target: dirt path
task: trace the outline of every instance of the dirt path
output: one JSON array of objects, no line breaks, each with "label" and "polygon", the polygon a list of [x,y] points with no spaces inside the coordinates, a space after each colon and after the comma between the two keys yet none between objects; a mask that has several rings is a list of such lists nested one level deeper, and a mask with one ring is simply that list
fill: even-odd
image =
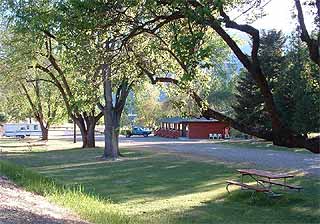
[{"label": "dirt path", "polygon": [[11,182],[5,177],[0,176],[0,224],[89,224],[86,222],[82,221],[76,216],[72,214],[65,209],[57,206],[47,201],[44,197],[28,192],[17,186]]},{"label": "dirt path", "polygon": [[320,155],[308,153],[300,153],[267,149],[262,149],[239,147],[230,145],[216,144],[207,141],[191,140],[176,140],[154,137],[148,138],[141,138],[121,139],[120,143],[123,147],[140,148],[158,150],[163,150],[169,152],[185,154],[204,157],[208,159],[214,159],[234,163],[243,163],[250,164],[251,167],[257,167],[277,169],[283,169],[298,172],[303,172],[315,176],[320,176]]}]

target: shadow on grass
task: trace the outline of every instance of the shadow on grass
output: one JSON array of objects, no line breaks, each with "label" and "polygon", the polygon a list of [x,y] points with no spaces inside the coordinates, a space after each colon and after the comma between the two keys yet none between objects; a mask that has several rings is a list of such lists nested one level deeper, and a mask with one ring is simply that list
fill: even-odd
[{"label": "shadow on grass", "polygon": [[[219,164],[191,161],[167,154],[156,154],[148,152],[121,150],[125,156],[122,160],[113,162],[107,161],[97,161],[96,157],[101,156],[103,150],[99,148],[91,149],[75,149],[49,151],[47,152],[15,153],[11,152],[5,153],[5,158],[10,161],[30,168],[46,176],[54,178],[58,183],[71,186],[80,185],[84,187],[85,193],[96,196],[104,200],[109,199],[128,210],[135,209],[143,216],[149,216],[154,213],[170,217],[170,223],[319,223],[319,184],[317,180],[303,177],[296,178],[296,184],[302,185],[305,189],[299,193],[291,193],[279,198],[270,198],[258,193],[255,200],[251,200],[250,193],[237,190],[228,195],[225,189],[225,180],[235,179],[237,174],[234,168]],[[132,207],[124,207],[128,204]]]},{"label": "shadow on grass", "polygon": [[68,185],[82,185],[86,191],[104,198],[110,199],[115,202],[123,203],[136,200],[152,200],[155,198],[166,198],[198,192],[209,191],[222,184],[233,173],[233,169],[228,169],[221,165],[211,165],[204,163],[178,159],[167,155],[159,155],[155,156],[151,153],[123,150],[125,156],[122,160],[114,162],[106,161],[97,161],[97,157],[103,153],[101,148],[93,149],[78,149],[58,150],[45,152],[17,153],[5,153],[5,158],[10,161],[30,168],[56,180],[60,183]]},{"label": "shadow on grass", "polygon": [[[252,191],[243,191],[238,188],[227,195],[225,195],[216,200],[212,200],[204,203],[200,206],[194,207],[190,210],[186,211],[184,215],[174,220],[173,223],[183,223],[187,224],[192,223],[205,223],[209,220],[213,223],[287,223],[289,224],[320,223],[320,206],[319,202],[320,188],[320,183],[315,179],[307,179],[302,177],[295,181],[306,188],[302,192],[290,191],[282,192],[282,196],[278,197],[271,197],[263,193],[254,193],[252,198]],[[276,190],[280,191],[280,187]]]}]

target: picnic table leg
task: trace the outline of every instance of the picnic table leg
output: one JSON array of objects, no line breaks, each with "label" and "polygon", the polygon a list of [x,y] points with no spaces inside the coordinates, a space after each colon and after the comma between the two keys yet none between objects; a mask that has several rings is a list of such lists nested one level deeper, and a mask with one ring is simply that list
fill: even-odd
[{"label": "picnic table leg", "polygon": [[269,183],[269,191],[273,191],[271,190],[272,186],[272,185],[270,181],[271,181],[269,177],[268,179]]},{"label": "picnic table leg", "polygon": [[[243,178],[244,180],[244,174],[241,174],[241,183],[244,183]],[[244,189],[241,185],[241,190]]]},{"label": "picnic table leg", "polygon": [[254,195],[255,197],[255,191],[252,191],[251,196],[250,194],[250,199],[254,201],[255,199]]},{"label": "picnic table leg", "polygon": [[229,194],[230,194],[230,192],[228,188],[230,184],[227,184],[226,189]]},{"label": "picnic table leg", "polygon": [[32,146],[30,142],[27,142],[27,147],[29,152],[30,151],[31,153],[32,149]]}]

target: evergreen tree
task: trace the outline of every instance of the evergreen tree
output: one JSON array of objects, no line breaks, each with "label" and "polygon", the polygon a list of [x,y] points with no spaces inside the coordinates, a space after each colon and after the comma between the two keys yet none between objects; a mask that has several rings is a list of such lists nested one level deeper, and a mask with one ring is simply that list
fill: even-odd
[{"label": "evergreen tree", "polygon": [[[314,74],[319,73],[319,68],[309,59],[307,49],[300,39],[294,35],[289,38],[289,42],[285,51],[285,39],[281,32],[273,31],[263,32],[261,39],[261,47],[259,53],[261,63],[261,67],[266,75],[268,83],[280,113],[282,120],[287,127],[300,134],[307,134],[311,132],[319,132],[320,122],[319,108],[320,98],[320,80],[316,80]],[[236,119],[247,125],[254,125],[257,127],[271,128],[269,116],[265,108],[263,98],[255,82],[247,72],[241,72],[237,87],[238,94],[236,96],[237,104],[233,107]]]},{"label": "evergreen tree", "polygon": [[266,112],[264,108],[264,101],[255,82],[251,76],[247,72],[243,71],[240,74],[240,78],[236,87],[238,94],[236,94],[236,100],[237,104],[233,108],[237,120],[242,123],[246,125],[250,125],[258,127],[265,125],[267,121],[266,120],[267,116]]},{"label": "evergreen tree", "polygon": [[[257,127],[264,127],[269,129],[271,128],[271,124],[269,116],[265,108],[263,96],[260,92],[258,87],[250,74],[249,75],[246,71],[242,71],[236,88],[238,93],[236,94],[237,104],[233,106],[234,111],[236,119],[242,123],[249,125],[253,125]],[[283,48],[285,41],[285,39],[281,31],[280,32],[273,30],[267,32],[263,31],[261,39],[261,46],[259,52],[259,56],[261,63],[261,67],[263,71],[266,76],[269,86],[269,88],[273,89],[273,87],[277,81],[277,77],[281,76],[283,69],[284,53]]]},{"label": "evergreen tree", "polygon": [[318,67],[309,59],[307,49],[304,43],[300,40],[301,39],[293,34],[290,38],[289,45],[286,55],[285,66],[284,71],[281,76],[278,77],[278,82],[275,88],[275,101],[279,107],[281,115],[287,126],[298,133],[305,134],[312,132],[319,132],[320,122],[320,116],[319,114],[320,110],[319,106],[320,100],[320,91],[319,80],[315,79],[315,74],[320,72]]}]

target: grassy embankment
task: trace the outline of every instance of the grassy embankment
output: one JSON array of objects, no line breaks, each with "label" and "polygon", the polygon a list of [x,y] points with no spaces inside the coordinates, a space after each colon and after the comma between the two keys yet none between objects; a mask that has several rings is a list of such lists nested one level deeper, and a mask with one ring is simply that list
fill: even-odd
[{"label": "grassy embankment", "polygon": [[293,183],[302,185],[305,189],[299,193],[287,193],[279,198],[270,198],[261,194],[251,200],[249,192],[244,192],[232,187],[233,191],[229,196],[225,189],[225,181],[229,179],[238,179],[235,169],[242,165],[234,166],[213,162],[197,161],[173,155],[138,151],[123,150],[124,159],[116,162],[104,161],[97,161],[96,157],[102,154],[102,149],[83,149],[71,148],[71,143],[60,141],[53,141],[49,144],[48,149],[34,147],[34,152],[27,152],[23,150],[23,143],[16,144],[9,141],[0,141],[3,150],[0,163],[0,173],[7,176],[28,190],[40,193],[56,203],[69,208],[78,213],[81,217],[94,223],[185,223],[310,223],[320,223],[320,217],[319,201],[320,197],[320,185],[318,180],[310,177],[296,177]]}]

